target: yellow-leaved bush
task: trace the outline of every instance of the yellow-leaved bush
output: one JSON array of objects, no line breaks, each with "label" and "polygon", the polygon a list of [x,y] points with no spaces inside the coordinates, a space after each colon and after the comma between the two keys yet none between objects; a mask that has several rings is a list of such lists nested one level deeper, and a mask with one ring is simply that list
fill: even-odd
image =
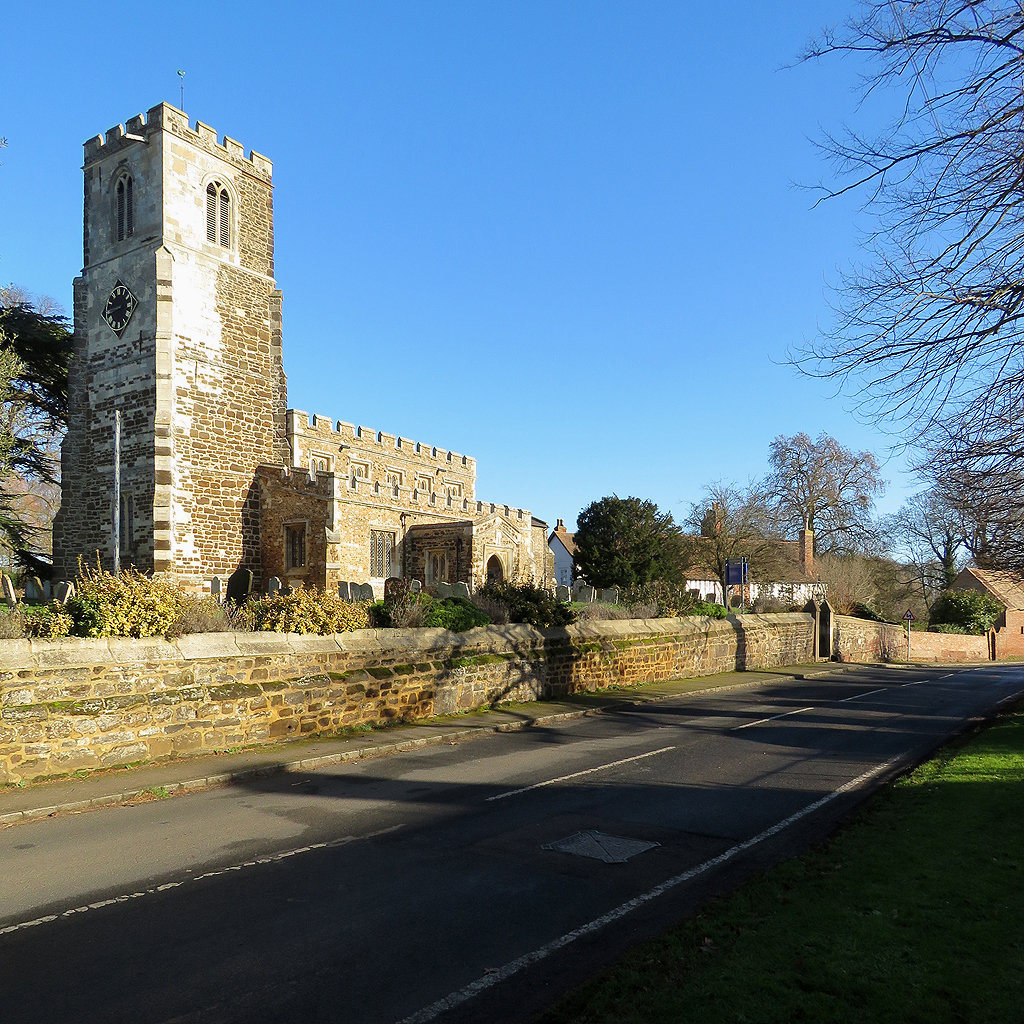
[{"label": "yellow-leaved bush", "polygon": [[114,574],[100,568],[81,565],[75,585],[76,595],[67,602],[66,609],[74,621],[73,633],[80,636],[95,637],[117,636],[138,638],[165,635],[186,604],[187,595],[172,578],[160,575],[146,576],[131,568]]},{"label": "yellow-leaved bush", "polygon": [[367,628],[369,624],[368,612],[369,602],[347,603],[336,594],[315,589],[301,588],[286,595],[278,594],[253,602],[247,607],[252,616],[252,629],[259,631],[288,632],[323,635]]}]

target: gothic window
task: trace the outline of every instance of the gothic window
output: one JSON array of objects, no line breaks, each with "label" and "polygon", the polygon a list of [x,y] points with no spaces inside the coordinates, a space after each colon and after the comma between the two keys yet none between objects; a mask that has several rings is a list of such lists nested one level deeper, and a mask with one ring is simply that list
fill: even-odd
[{"label": "gothic window", "polygon": [[117,240],[122,241],[134,234],[133,188],[133,179],[129,176],[125,176],[118,180],[116,187],[116,202]]},{"label": "gothic window", "polygon": [[387,482],[393,497],[399,497],[403,478],[403,474],[399,471],[395,470],[388,470],[386,474]]},{"label": "gothic window", "polygon": [[206,190],[206,226],[207,240],[226,248],[230,248],[230,237],[231,203],[230,196],[226,188],[218,182],[210,182]]},{"label": "gothic window", "polygon": [[133,498],[130,493],[122,492],[121,497],[120,532],[120,550],[122,559],[131,557],[134,553],[135,532],[134,527],[134,513]]},{"label": "gothic window", "polygon": [[305,524],[285,525],[285,570],[299,569],[306,566],[306,531]]},{"label": "gothic window", "polygon": [[381,531],[370,531],[370,578],[379,579],[390,579],[395,545],[395,533]]},{"label": "gothic window", "polygon": [[331,461],[328,457],[315,454],[311,457],[310,466],[312,474],[332,472],[331,465]]},{"label": "gothic window", "polygon": [[439,582],[447,582],[447,553],[445,549],[426,551],[425,570],[425,583],[430,584],[435,584]]}]

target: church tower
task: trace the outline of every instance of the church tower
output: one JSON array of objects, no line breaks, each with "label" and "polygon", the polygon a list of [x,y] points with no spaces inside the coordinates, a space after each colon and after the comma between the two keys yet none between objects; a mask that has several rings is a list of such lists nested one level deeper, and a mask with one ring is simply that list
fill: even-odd
[{"label": "church tower", "polygon": [[272,162],[199,122],[192,128],[185,114],[165,102],[84,144],[84,254],[82,275],[74,282],[74,351],[69,380],[70,423],[62,451],[62,504],[54,524],[55,577],[73,577],[79,556],[110,568],[113,560],[114,428],[116,410],[121,415],[121,563],[144,571],[169,572],[197,588],[210,576],[224,577],[240,566],[260,571],[259,493],[254,471],[260,463],[287,464],[286,385],[282,362],[281,295],[274,280]]}]

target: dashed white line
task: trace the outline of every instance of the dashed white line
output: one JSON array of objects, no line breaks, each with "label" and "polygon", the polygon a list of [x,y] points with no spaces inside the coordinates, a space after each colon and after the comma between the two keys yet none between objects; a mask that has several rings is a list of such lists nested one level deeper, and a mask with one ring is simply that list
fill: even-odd
[{"label": "dashed white line", "polygon": [[805,708],[796,709],[777,715],[733,727],[730,731],[736,731],[748,728],[793,715],[809,711],[814,710],[814,706],[804,707]]},{"label": "dashed white line", "polygon": [[883,687],[875,690],[866,692],[842,699],[840,702],[846,702],[883,692],[888,688]]},{"label": "dashed white line", "polygon": [[492,970],[479,979],[403,1019],[399,1024],[427,1024],[443,1013],[464,1003],[496,984],[569,945],[578,939],[599,930],[667,892],[671,889],[731,860],[739,854],[775,835],[797,821],[813,813],[839,796],[854,789],[898,763],[902,758],[897,757],[868,771],[753,837],[732,847],[721,854],[660,884],[647,892],[619,906],[598,918],[553,940],[547,944],[508,963],[496,970]]},{"label": "dashed white line", "polygon": [[503,799],[533,790],[587,775],[631,762],[633,762],[675,749],[674,745],[662,748],[639,755],[621,759],[605,764],[513,790],[494,795],[486,798],[485,803]]},{"label": "dashed white line", "polygon": [[253,866],[272,863],[315,850],[340,846],[359,840],[377,837],[402,829],[405,824],[399,824],[359,836],[345,836],[334,840],[285,851],[225,867],[179,881],[168,882],[140,891],[120,895],[86,905],[69,909],[60,914],[52,914],[29,921],[17,923],[0,928],[0,935],[7,934],[100,908],[161,892],[205,879],[219,876]]}]

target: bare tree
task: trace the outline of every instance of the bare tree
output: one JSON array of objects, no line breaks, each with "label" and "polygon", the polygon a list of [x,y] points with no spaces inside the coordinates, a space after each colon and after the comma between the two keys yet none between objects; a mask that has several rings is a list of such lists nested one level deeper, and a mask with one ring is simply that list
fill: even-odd
[{"label": "bare tree", "polygon": [[772,520],[760,487],[753,483],[740,487],[719,481],[705,486],[705,498],[692,506],[686,524],[695,535],[692,539],[691,564],[719,581],[725,594],[725,561],[747,557],[753,579],[767,579],[781,568],[782,555],[772,532]]},{"label": "bare tree", "polygon": [[1024,555],[1007,534],[1020,528],[1024,501],[1020,466],[1024,401],[1024,161],[1024,5],[1014,0],[861,0],[857,15],[839,32],[828,31],[803,55],[807,58],[852,54],[868,63],[861,85],[865,97],[881,89],[901,94],[895,121],[868,135],[849,128],[825,138],[823,146],[837,173],[837,183],[823,191],[826,198],[861,189],[877,227],[866,241],[867,261],[840,278],[834,329],[792,356],[807,373],[838,379],[856,389],[863,410],[906,424],[911,442],[921,445],[929,462],[940,456],[939,475],[958,482],[969,500],[982,497],[991,505],[999,549]]},{"label": "bare tree", "polygon": [[971,531],[962,505],[941,486],[936,485],[907,500],[899,510],[882,521],[881,532],[900,559],[906,581],[919,584],[929,609],[938,595],[951,586],[966,562]]},{"label": "bare tree", "polygon": [[847,553],[864,548],[874,533],[872,514],[875,496],[882,494],[885,485],[876,456],[869,452],[854,453],[823,431],[815,440],[802,432],[792,437],[777,436],[771,444],[769,457],[770,473],[763,486],[766,504],[773,514],[775,531],[781,535],[792,535],[805,525],[815,533],[815,548],[822,552]]}]

